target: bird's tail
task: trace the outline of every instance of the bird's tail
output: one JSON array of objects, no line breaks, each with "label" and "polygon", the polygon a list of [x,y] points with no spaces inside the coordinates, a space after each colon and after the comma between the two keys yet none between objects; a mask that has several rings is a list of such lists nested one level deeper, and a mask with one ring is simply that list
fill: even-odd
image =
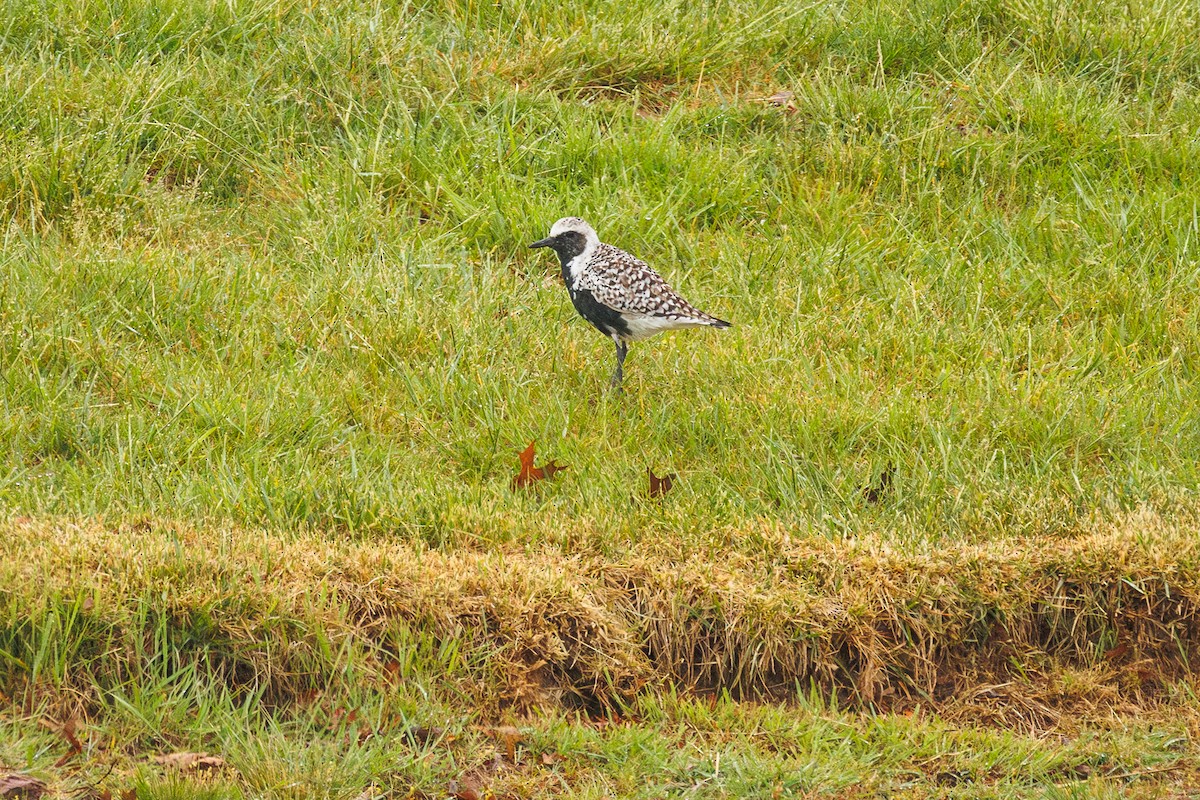
[{"label": "bird's tail", "polygon": [[711,327],[722,329],[731,327],[731,323],[711,316],[711,320],[707,324]]}]

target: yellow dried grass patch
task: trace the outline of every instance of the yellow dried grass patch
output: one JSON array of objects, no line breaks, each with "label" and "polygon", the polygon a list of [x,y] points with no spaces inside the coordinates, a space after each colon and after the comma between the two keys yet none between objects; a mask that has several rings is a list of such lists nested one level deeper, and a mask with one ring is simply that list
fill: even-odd
[{"label": "yellow dried grass patch", "polygon": [[[679,683],[703,690],[727,689],[740,696],[778,696],[815,687],[850,701],[895,707],[920,702],[1009,722],[1048,725],[1064,705],[1159,702],[1177,679],[1190,680],[1200,638],[1200,546],[1191,527],[1140,511],[1075,538],[1045,541],[1005,540],[960,546],[898,545],[878,536],[843,542],[820,539],[785,541],[760,559],[679,553],[654,540],[634,546],[618,562],[595,554],[571,555],[549,546],[531,550],[439,552],[403,542],[345,540],[319,534],[285,534],[229,528],[197,529],[164,522],[112,529],[91,521],[11,521],[0,527],[0,612],[6,625],[36,619],[56,605],[87,597],[83,612],[96,630],[127,631],[147,606],[182,625],[203,618],[214,637],[235,646],[246,667],[285,695],[324,670],[320,642],[349,643],[365,652],[383,680],[401,628],[436,642],[459,641],[474,660],[479,693],[498,703],[561,702],[605,705],[657,682]],[[129,658],[117,648],[104,658]]]}]

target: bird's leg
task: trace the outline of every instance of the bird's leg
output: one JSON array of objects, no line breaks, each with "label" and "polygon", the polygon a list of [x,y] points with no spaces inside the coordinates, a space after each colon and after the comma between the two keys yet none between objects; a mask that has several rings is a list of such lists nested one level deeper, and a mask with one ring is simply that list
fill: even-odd
[{"label": "bird's leg", "polygon": [[620,390],[623,377],[622,367],[627,353],[627,344],[623,341],[614,337],[616,348],[617,366],[610,383],[610,387],[614,387]]}]

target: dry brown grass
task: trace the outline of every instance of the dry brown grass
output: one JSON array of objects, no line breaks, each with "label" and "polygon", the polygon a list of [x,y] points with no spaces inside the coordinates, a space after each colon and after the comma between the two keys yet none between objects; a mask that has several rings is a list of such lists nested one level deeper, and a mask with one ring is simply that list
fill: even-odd
[{"label": "dry brown grass", "polygon": [[[666,542],[638,544],[619,560],[553,549],[439,552],[400,542],[348,541],[324,535],[151,524],[111,529],[94,522],[15,520],[0,526],[0,628],[18,655],[46,616],[68,605],[78,612],[75,635],[98,637],[89,673],[123,675],[148,618],[185,632],[179,647],[214,645],[213,669],[227,680],[268,681],[273,699],[284,702],[337,675],[336,653],[353,650],[384,681],[402,643],[460,641],[467,656],[470,694],[498,707],[553,703],[598,707],[627,699],[645,685],[671,682],[701,691],[728,690],[736,696],[781,696],[814,688],[850,702],[884,708],[935,707],[944,713],[1036,728],[1055,725],[1064,711],[1110,711],[1161,704],[1193,677],[1200,637],[1200,547],[1190,526],[1139,511],[1068,540],[1007,540],[960,546],[899,546],[880,537],[837,542],[820,539],[790,540],[782,530],[757,533],[780,544],[764,558],[674,555]],[[10,681],[25,678],[10,662]]]}]

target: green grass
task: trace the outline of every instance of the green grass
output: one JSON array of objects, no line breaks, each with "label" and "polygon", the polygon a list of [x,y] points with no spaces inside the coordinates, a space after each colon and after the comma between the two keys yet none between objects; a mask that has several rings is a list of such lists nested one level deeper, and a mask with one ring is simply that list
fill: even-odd
[{"label": "green grass", "polygon": [[[492,536],[488,519],[515,516],[531,537],[564,516],[604,531],[736,527],[766,517],[828,535],[882,528],[924,538],[1067,531],[1090,510],[1150,503],[1163,510],[1197,488],[1198,223],[1196,15],[1172,4],[1064,6],[991,2],[786,6],[745,2],[711,4],[700,22],[681,5],[593,3],[565,13],[555,5],[177,4],[5,5],[0,196],[8,214],[0,307],[4,382],[2,503],[16,512],[163,516],[420,536],[441,547]],[[674,334],[633,348],[625,398],[604,393],[612,346],[575,317],[548,256],[523,247],[568,212],[588,217],[606,239],[642,255],[699,304],[736,322],[731,332]],[[536,437],[543,453],[572,465],[557,486],[531,498],[508,489],[517,450]],[[663,510],[630,506],[648,466],[683,476]],[[858,489],[890,463],[896,466],[895,494],[880,506],[863,503]],[[793,114],[751,99],[783,88],[795,93]]]},{"label": "green grass", "polygon": [[[25,531],[12,518],[96,520],[137,535],[137,521],[263,537],[294,531],[457,554],[537,555],[564,565],[577,552],[603,566],[658,557],[668,572],[691,555],[787,589],[792,544],[824,540],[956,553],[1005,541],[1081,540],[1137,511],[1165,526],[1194,524],[1200,465],[1200,13],[1188,2],[1008,0],[776,3],[763,0],[410,3],[0,0],[0,505],[8,541]],[[715,752],[743,767],[709,778],[694,794],[768,796],[773,774],[799,775],[786,790],[966,795],[1119,793],[1121,781],[1064,789],[1060,779],[1099,750],[999,733],[975,750],[938,726],[810,708],[801,691],[796,718],[847,738],[772,749],[750,732],[778,710],[726,704],[690,728],[691,701],[642,696],[644,726],[597,732],[556,709],[528,735],[622,757],[571,760],[572,793],[686,794]],[[428,717],[448,707],[460,744],[399,768],[392,739],[350,749],[291,714],[244,709],[225,679],[200,668],[185,678],[134,680],[143,698],[119,706],[111,679],[84,704],[120,745],[218,747],[242,774],[216,794],[355,796],[367,782],[431,794],[482,747],[468,730],[495,714],[460,710],[480,698],[474,682],[457,701],[412,696],[404,713]],[[606,392],[612,346],[574,315],[550,255],[525,247],[564,214],[585,216],[606,240],[642,256],[697,305],[735,324],[731,331],[675,333],[632,347],[623,397]],[[48,770],[55,759],[34,719],[88,682],[67,679],[80,668],[117,669],[83,629],[67,637],[46,699],[23,695],[30,671],[5,660],[11,706],[0,761]],[[19,653],[48,638],[20,602],[50,602],[32,586],[0,588],[0,635]],[[571,468],[533,491],[513,491],[517,451],[536,438],[539,454]],[[172,637],[190,626],[165,615],[178,575],[120,625]],[[989,775],[985,753],[997,747],[1019,755],[991,778],[955,788],[919,764],[943,758],[947,774]],[[1156,735],[1138,727],[1129,773],[1164,763]],[[347,762],[285,790],[288,759]],[[645,502],[646,468],[680,475],[662,502]],[[165,717],[172,741],[148,741],[130,709]],[[191,633],[237,647],[240,616]],[[172,787],[139,766],[144,796],[194,796]],[[215,684],[212,722],[190,720],[207,680]],[[892,489],[874,503],[861,490],[890,469]],[[521,776],[550,794],[556,769]],[[414,649],[463,645],[417,633]],[[393,693],[346,683],[378,706]],[[728,742],[710,728],[724,718],[735,732]],[[782,107],[761,100],[782,90],[793,94]],[[1154,570],[1170,594],[1172,564]]]},{"label": "green grass", "polygon": [[[166,740],[148,735],[139,741],[150,754],[192,747],[222,753],[230,769],[214,776],[186,776],[110,749],[111,737],[139,728],[138,722],[118,718],[106,733],[92,732],[89,766],[51,785],[64,792],[97,782],[114,792],[134,786],[140,798],[244,798],[446,797],[455,787],[488,787],[506,797],[845,797],[1166,797],[1187,787],[1179,778],[1192,772],[1186,726],[1174,720],[1122,724],[1053,742],[1009,733],[958,730],[924,716],[863,718],[841,714],[809,699],[787,710],[745,707],[724,699],[694,700],[666,697],[643,703],[619,722],[597,723],[555,714],[520,723],[515,763],[507,761],[503,737],[470,725],[467,714],[438,715],[432,739],[414,738],[409,731],[429,733],[428,702],[394,698],[390,706],[364,705],[352,722],[315,714],[283,725],[231,705],[199,698],[201,712],[216,717],[225,727]],[[0,757],[40,774],[55,774],[49,765],[66,747],[53,733],[33,724],[0,725]]]}]

